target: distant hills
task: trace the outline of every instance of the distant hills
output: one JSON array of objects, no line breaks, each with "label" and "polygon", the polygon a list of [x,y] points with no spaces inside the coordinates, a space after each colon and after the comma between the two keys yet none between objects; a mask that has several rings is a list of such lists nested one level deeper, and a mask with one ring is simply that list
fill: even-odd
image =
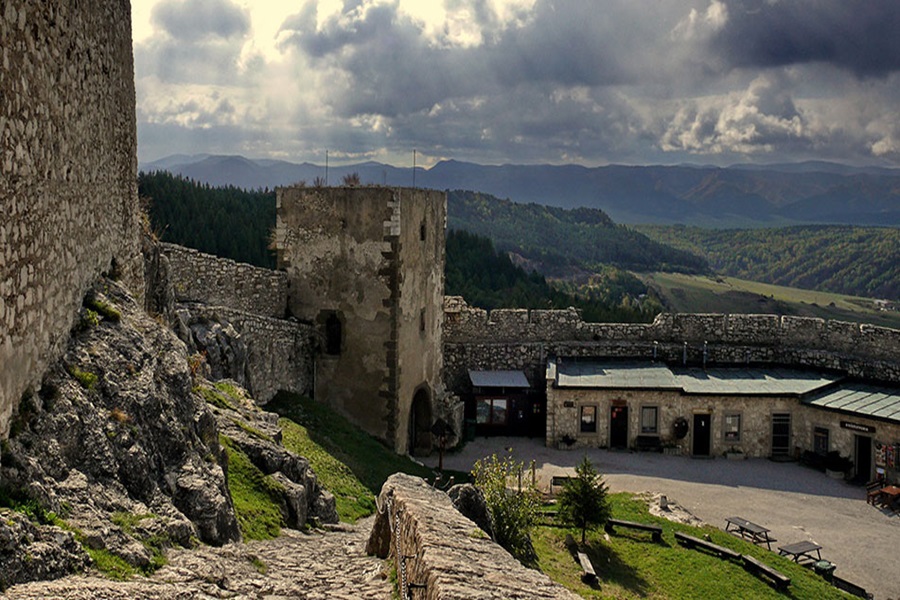
[{"label": "distant hills", "polygon": [[[608,166],[591,168],[575,165],[512,165],[492,166],[449,160],[424,169],[401,168],[374,162],[328,168],[329,184],[339,184],[344,175],[358,173],[363,183],[478,191],[518,202],[570,208],[585,207],[602,209],[618,223],[681,224],[714,227],[772,227],[802,224],[835,224],[900,226],[900,170],[871,167],[856,167],[819,161],[793,164],[741,165],[725,168],[706,166]],[[240,156],[204,155],[176,155],[139,166],[144,171],[164,170],[215,186],[231,185],[247,189],[263,189],[326,178],[324,166],[273,160],[253,160]]]}]

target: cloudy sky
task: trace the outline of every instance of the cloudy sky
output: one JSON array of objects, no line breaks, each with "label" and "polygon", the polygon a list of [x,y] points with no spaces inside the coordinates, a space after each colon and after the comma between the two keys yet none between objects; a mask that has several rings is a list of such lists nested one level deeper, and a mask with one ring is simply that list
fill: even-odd
[{"label": "cloudy sky", "polygon": [[888,0],[132,0],[140,160],[147,161],[177,153],[224,153],[322,163],[327,152],[334,163],[375,160],[408,167],[416,149],[419,166],[447,158],[492,164],[517,163],[645,164],[767,162],[819,159],[900,167],[900,1]]}]

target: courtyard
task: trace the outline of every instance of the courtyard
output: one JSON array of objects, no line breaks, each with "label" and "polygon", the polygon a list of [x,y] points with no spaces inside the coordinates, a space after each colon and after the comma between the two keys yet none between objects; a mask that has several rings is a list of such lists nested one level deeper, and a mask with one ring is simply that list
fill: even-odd
[{"label": "courtyard", "polygon": [[[900,578],[897,573],[898,545],[900,538],[900,515],[893,515],[866,503],[864,488],[828,478],[823,473],[794,463],[774,462],[767,459],[728,460],[722,458],[696,459],[681,456],[587,448],[566,451],[547,448],[542,440],[516,437],[481,437],[466,444],[462,451],[444,456],[444,468],[469,472],[476,460],[486,456],[509,454],[527,466],[534,460],[537,486],[546,491],[553,476],[574,474],[574,467],[587,455],[612,491],[661,494],[705,523],[724,529],[726,517],[738,515],[768,528],[776,541],[771,548],[800,541],[812,541],[822,546],[822,557],[837,565],[836,575],[862,586],[880,600],[900,597]],[[432,468],[438,464],[436,454],[426,461]]]}]

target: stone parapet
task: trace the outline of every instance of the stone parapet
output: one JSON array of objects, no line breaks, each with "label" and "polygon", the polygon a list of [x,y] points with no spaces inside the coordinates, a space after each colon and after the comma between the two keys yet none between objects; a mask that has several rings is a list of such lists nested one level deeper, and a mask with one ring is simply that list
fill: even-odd
[{"label": "stone parapet", "polygon": [[459,394],[467,391],[467,369],[523,369],[533,386],[543,390],[543,370],[547,357],[556,356],[658,360],[670,363],[737,365],[748,364],[771,364],[839,371],[847,375],[890,382],[900,382],[900,331],[876,326],[819,319],[770,315],[660,314],[651,324],[586,323],[576,310],[484,310],[468,306],[461,297],[447,297],[445,301],[444,341],[444,379],[447,389]]},{"label": "stone parapet", "polygon": [[379,497],[380,510],[367,546],[367,552],[383,558],[393,557],[403,598],[411,587],[415,589],[414,597],[432,600],[453,600],[576,599],[575,595],[540,572],[526,568],[502,548],[487,537],[477,525],[457,511],[447,494],[428,485],[422,479],[403,474],[394,474],[384,484]]},{"label": "stone parapet", "polygon": [[225,306],[238,310],[272,318],[283,318],[287,312],[288,280],[284,272],[274,271],[204,253],[178,245],[164,243],[159,245],[162,253],[168,260],[168,278],[174,292],[175,301],[181,303],[201,303],[218,306]]}]

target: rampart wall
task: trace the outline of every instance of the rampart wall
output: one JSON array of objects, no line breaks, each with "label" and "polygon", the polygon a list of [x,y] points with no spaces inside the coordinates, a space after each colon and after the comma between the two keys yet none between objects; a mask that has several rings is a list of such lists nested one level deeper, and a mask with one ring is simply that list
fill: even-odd
[{"label": "rampart wall", "polygon": [[445,599],[477,598],[481,600],[523,598],[536,599],[576,599],[575,595],[539,571],[526,568],[479,529],[477,525],[457,511],[447,494],[430,486],[420,478],[398,473],[390,477],[384,485],[379,498],[380,509],[366,551],[382,558],[391,557],[396,568],[401,596],[432,600]]},{"label": "rampart wall", "polygon": [[262,268],[200,252],[196,250],[173,244],[162,243],[159,248],[168,261],[168,277],[174,293],[174,300],[179,303],[198,303],[228,307],[241,311],[278,319],[284,318],[287,310],[288,282],[286,273]]},{"label": "rampart wall", "polygon": [[218,323],[230,323],[240,334],[247,351],[246,368],[246,386],[258,403],[265,404],[278,392],[283,390],[306,395],[312,395],[314,379],[314,359],[317,342],[312,326],[292,321],[261,316],[226,307],[193,304],[179,306],[183,310],[187,310],[191,321],[206,321]]},{"label": "rampart wall", "polygon": [[62,349],[86,290],[103,271],[119,275],[139,296],[142,289],[136,180],[135,96],[129,3],[118,0],[95,0],[86,4],[63,0],[4,0],[0,12],[0,245],[0,438],[7,434],[11,415],[25,391],[39,385],[41,374]]},{"label": "rampart wall", "polygon": [[458,392],[467,390],[467,369],[516,369],[525,371],[533,385],[542,385],[547,356],[597,357],[631,359],[655,359],[671,363],[710,364],[773,364],[831,370],[868,379],[900,383],[900,331],[871,325],[774,315],[660,314],[652,324],[591,323],[583,321],[577,310],[495,310],[490,312],[468,306],[462,298],[445,298],[444,343],[444,381],[448,389]]}]

